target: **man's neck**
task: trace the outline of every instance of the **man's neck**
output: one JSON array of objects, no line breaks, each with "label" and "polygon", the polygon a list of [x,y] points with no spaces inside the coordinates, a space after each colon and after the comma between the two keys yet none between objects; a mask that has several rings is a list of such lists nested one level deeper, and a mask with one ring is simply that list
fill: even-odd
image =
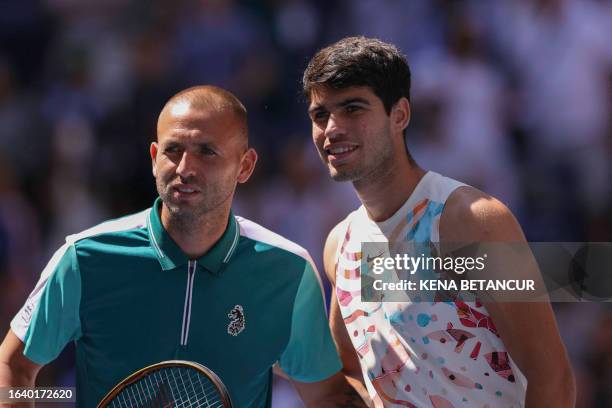
[{"label": "man's neck", "polygon": [[196,259],[202,256],[209,251],[216,242],[221,238],[227,227],[228,223],[230,208],[222,208],[216,209],[196,220],[190,219],[184,219],[170,213],[163,203],[161,207],[160,218],[163,226],[172,239],[187,256],[191,259]]},{"label": "man's neck", "polygon": [[413,192],[419,182],[426,172],[415,164],[410,162],[407,156],[396,161],[395,165],[389,168],[384,174],[380,174],[367,180],[358,180],[353,183],[359,198],[366,209],[370,218],[375,221],[380,222],[389,219],[408,199]]}]

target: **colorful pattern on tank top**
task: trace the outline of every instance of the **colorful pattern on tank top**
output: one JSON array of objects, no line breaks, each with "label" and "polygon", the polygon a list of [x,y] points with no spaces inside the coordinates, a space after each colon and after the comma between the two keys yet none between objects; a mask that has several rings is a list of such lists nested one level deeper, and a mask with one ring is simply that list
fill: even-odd
[{"label": "colorful pattern on tank top", "polygon": [[389,242],[390,246],[407,242],[434,245],[439,241],[439,222],[446,201],[452,192],[464,184],[429,171],[421,180],[408,200],[390,219],[382,223],[370,221],[364,206],[350,214],[343,223],[345,234],[337,253],[336,292],[342,316],[352,342],[357,352],[369,394],[380,407],[431,407],[435,408],[484,407],[523,407],[527,380],[510,358],[485,307],[477,302],[418,302],[416,298],[406,302],[361,302],[361,242]]}]

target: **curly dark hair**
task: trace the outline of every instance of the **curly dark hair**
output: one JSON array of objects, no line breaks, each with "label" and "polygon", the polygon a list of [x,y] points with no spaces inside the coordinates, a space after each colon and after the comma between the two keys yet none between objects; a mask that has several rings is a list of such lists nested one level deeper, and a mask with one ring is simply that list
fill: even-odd
[{"label": "curly dark hair", "polygon": [[391,111],[391,107],[401,98],[405,97],[410,100],[411,75],[409,66],[404,55],[394,46],[380,40],[360,36],[345,38],[317,52],[310,61],[303,75],[303,92],[308,100],[314,88],[319,85],[325,85],[335,89],[340,89],[355,86],[369,86],[382,101],[388,115]]}]

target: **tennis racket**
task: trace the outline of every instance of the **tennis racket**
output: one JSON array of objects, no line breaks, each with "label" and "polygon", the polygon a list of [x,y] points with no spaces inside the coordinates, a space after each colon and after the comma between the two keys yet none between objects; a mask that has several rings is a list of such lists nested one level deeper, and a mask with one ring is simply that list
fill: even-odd
[{"label": "tennis racket", "polygon": [[140,369],[126,378],[114,387],[102,400],[98,405],[98,408],[173,408],[177,407],[222,408],[232,408],[230,397],[225,386],[216,374],[205,366],[193,362],[177,360],[171,360],[162,362]]}]

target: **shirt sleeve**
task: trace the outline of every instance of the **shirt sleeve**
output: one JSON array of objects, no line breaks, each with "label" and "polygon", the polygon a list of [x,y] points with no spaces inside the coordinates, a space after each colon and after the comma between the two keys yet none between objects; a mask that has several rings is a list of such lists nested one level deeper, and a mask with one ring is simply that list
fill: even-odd
[{"label": "shirt sleeve", "polygon": [[318,275],[311,263],[307,261],[304,272],[295,297],[292,317],[291,332],[288,344],[279,361],[280,368],[294,380],[302,382],[312,382],[321,381],[340,371],[342,365],[330,332],[325,306],[323,291]]},{"label": "shirt sleeve", "polygon": [[40,279],[23,306],[11,322],[11,329],[24,343],[24,355],[37,364],[46,364],[56,358],[68,342],[78,339],[81,334],[81,329],[79,315],[79,309],[81,294],[81,284],[80,277],[74,244],[65,243],[53,256],[41,274]]}]

